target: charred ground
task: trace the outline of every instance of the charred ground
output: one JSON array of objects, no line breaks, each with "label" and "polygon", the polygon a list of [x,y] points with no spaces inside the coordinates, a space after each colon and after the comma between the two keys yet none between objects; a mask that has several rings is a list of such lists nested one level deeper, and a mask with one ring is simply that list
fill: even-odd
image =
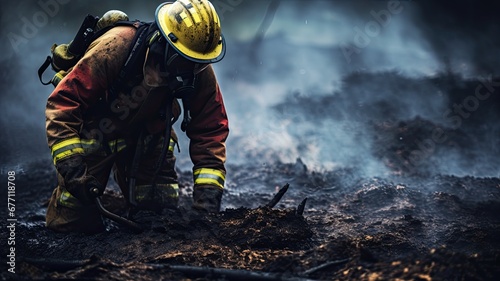
[{"label": "charred ground", "polygon": [[[402,78],[395,74],[360,74],[348,77],[342,94],[328,95],[316,100],[307,99],[308,108],[301,96],[294,96],[275,108],[278,113],[299,112],[297,123],[305,123],[320,118],[340,122],[346,119],[335,106],[350,107],[358,112],[350,117],[365,129],[360,135],[371,142],[369,158],[379,159],[387,172],[376,175],[368,175],[355,166],[345,166],[323,171],[312,170],[300,158],[294,163],[270,162],[266,165],[227,165],[233,180],[229,182],[224,197],[223,212],[217,215],[198,214],[190,210],[190,171],[179,171],[182,194],[180,209],[167,211],[161,216],[143,216],[145,231],[138,234],[107,220],[107,232],[94,235],[53,233],[44,227],[45,205],[56,180],[50,160],[26,164],[17,170],[16,187],[16,213],[18,220],[16,227],[16,276],[2,269],[2,279],[155,280],[276,280],[285,279],[348,280],[494,280],[500,273],[500,178],[481,175],[481,168],[497,169],[498,139],[491,139],[492,132],[497,132],[499,98],[494,95],[458,126],[436,121],[425,116],[410,116],[396,96],[391,103],[364,99],[363,109],[359,111],[360,89],[370,89],[370,81]],[[452,83],[449,75],[423,81],[441,91],[450,107],[473,93],[478,82],[461,80]],[[125,215],[124,201],[112,183],[103,198],[106,208]],[[423,147],[419,143],[431,138],[437,128],[443,129],[448,140]],[[274,208],[265,206],[285,183],[290,183],[289,190]],[[470,174],[452,174],[445,169],[447,162],[462,172],[469,166]],[[304,214],[297,213],[298,204],[307,197]],[[402,84],[416,87],[424,82],[409,79]],[[7,228],[1,228],[2,237],[8,235]],[[436,90],[426,95],[440,95]]]}]

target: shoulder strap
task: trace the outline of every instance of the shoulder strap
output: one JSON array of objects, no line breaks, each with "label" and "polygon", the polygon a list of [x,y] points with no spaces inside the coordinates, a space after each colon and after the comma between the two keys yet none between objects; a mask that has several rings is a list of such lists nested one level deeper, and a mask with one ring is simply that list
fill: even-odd
[{"label": "shoulder strap", "polygon": [[129,54],[117,77],[111,86],[109,90],[109,99],[112,100],[117,97],[116,96],[124,87],[127,83],[126,82],[132,79],[136,69],[137,65],[146,54],[148,38],[151,34],[151,29],[155,28],[151,22],[126,22],[122,21],[115,24],[115,26],[125,25],[129,25],[131,24],[137,28],[137,31],[132,44],[129,51]]}]

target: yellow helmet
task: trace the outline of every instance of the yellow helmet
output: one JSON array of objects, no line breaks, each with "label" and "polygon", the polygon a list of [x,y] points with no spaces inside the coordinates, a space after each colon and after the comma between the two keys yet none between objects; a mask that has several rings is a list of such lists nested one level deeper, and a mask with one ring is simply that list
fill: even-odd
[{"label": "yellow helmet", "polygon": [[160,4],[156,10],[155,17],[156,22],[162,34],[167,40],[181,55],[190,60],[199,63],[214,63],[222,60],[225,54],[225,41],[221,31],[220,21],[215,9],[209,1],[205,0],[178,0],[174,2],[168,2]]}]

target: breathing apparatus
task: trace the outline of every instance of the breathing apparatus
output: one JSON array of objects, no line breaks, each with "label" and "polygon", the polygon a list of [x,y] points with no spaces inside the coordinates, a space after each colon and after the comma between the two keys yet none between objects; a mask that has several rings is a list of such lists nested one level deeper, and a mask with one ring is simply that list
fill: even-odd
[{"label": "breathing apparatus", "polygon": [[[128,17],[124,12],[117,10],[110,10],[104,14],[101,18],[88,14],[84,19],[80,27],[73,40],[68,44],[53,44],[51,48],[51,56],[47,56],[46,60],[38,70],[39,79],[43,85],[53,84],[54,88],[64,77],[84,54],[87,48],[98,33],[104,31],[109,27],[120,21],[127,21]],[[50,81],[46,82],[42,82],[42,76],[49,64],[56,73]]]}]

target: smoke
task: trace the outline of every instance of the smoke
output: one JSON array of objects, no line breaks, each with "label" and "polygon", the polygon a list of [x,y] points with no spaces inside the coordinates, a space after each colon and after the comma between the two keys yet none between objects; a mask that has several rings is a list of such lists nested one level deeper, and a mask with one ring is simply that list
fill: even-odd
[{"label": "smoke", "polygon": [[[273,161],[294,162],[298,157],[311,169],[329,169],[339,167],[354,167],[366,176],[383,175],[389,172],[382,158],[373,156],[379,148],[375,147],[378,132],[373,131],[373,122],[395,124],[419,118],[430,121],[431,129],[450,126],[450,119],[445,113],[455,106],[454,90],[465,92],[461,99],[474,94],[475,86],[481,82],[467,80],[497,73],[498,59],[488,55],[499,45],[495,36],[494,16],[482,18],[472,27],[467,26],[474,16],[489,8],[482,4],[469,9],[471,14],[464,13],[467,9],[455,10],[428,3],[388,1],[281,1],[272,23],[258,46],[251,44],[259,35],[259,23],[248,24],[247,17],[259,15],[258,20],[264,20],[269,2],[258,2],[259,9],[236,11],[230,25],[231,37],[227,58],[219,65],[226,100],[231,102],[228,107],[233,130],[228,145],[231,162],[265,164]],[[470,151],[462,151],[463,146],[450,149],[437,141],[432,151],[423,152],[418,164],[426,164],[437,173],[464,175],[498,176],[498,168],[486,169],[482,163],[495,167],[498,161],[484,155],[497,151],[480,145],[469,145]],[[490,130],[472,133],[467,126],[451,128],[464,131],[470,136],[491,134]],[[431,138],[427,135],[418,135],[414,143]],[[483,103],[474,114],[489,110]],[[466,39],[457,45],[456,34]],[[485,136],[488,143],[498,143]],[[413,152],[421,152],[417,146]],[[449,22],[441,19],[454,19]]]},{"label": "smoke", "polygon": [[415,7],[414,25],[419,26],[420,31],[424,35],[437,59],[448,66],[451,70],[463,73],[468,76],[494,74],[498,74],[498,56],[495,56],[493,50],[497,49],[500,43],[500,38],[495,35],[500,28],[500,24],[496,18],[500,10],[499,6],[488,1],[471,2],[467,1],[461,1],[451,4],[438,1],[424,1]]},{"label": "smoke", "polygon": [[[498,74],[499,57],[493,54],[500,44],[496,33],[499,24],[494,21],[497,12],[485,3],[473,4],[456,3],[449,7],[432,1],[280,1],[212,0],[220,15],[227,44],[226,58],[214,66],[222,89],[230,121],[231,132],[228,141],[228,164],[264,165],[275,161],[294,162],[300,158],[309,169],[319,170],[355,166],[364,176],[383,175],[389,172],[382,160],[374,154],[376,135],[371,124],[387,122],[392,124],[420,117],[442,127],[453,127],[443,113],[462,100],[452,100],[449,90],[459,88],[460,81]],[[53,43],[65,43],[72,38],[86,14],[100,15],[111,9],[121,9],[133,19],[152,20],[156,6],[162,2],[84,1],[43,0],[37,2],[23,0],[4,4],[1,17],[2,38],[0,47],[4,93],[0,96],[2,116],[0,128],[10,136],[0,146],[3,153],[2,165],[29,161],[35,158],[49,158],[44,131],[44,110],[46,98],[52,89],[39,83],[35,73],[47,55]],[[466,157],[455,151],[453,155],[441,159],[437,172],[468,174],[465,165],[447,165],[448,161],[457,164]],[[181,151],[178,158],[181,169],[190,169],[187,139],[180,131]],[[457,77],[452,84],[438,84],[436,78],[445,75]],[[498,143],[485,135],[481,140],[491,148]],[[12,44],[12,33],[25,39]],[[275,6],[271,17],[265,13],[273,2]],[[29,34],[28,22],[32,23],[36,30]],[[481,105],[474,114],[479,115],[486,107]],[[429,159],[445,156],[436,152]],[[479,175],[499,175],[489,171]],[[52,10],[45,8],[52,2]],[[465,125],[457,129],[469,129]],[[486,148],[475,146],[478,150]]]}]

